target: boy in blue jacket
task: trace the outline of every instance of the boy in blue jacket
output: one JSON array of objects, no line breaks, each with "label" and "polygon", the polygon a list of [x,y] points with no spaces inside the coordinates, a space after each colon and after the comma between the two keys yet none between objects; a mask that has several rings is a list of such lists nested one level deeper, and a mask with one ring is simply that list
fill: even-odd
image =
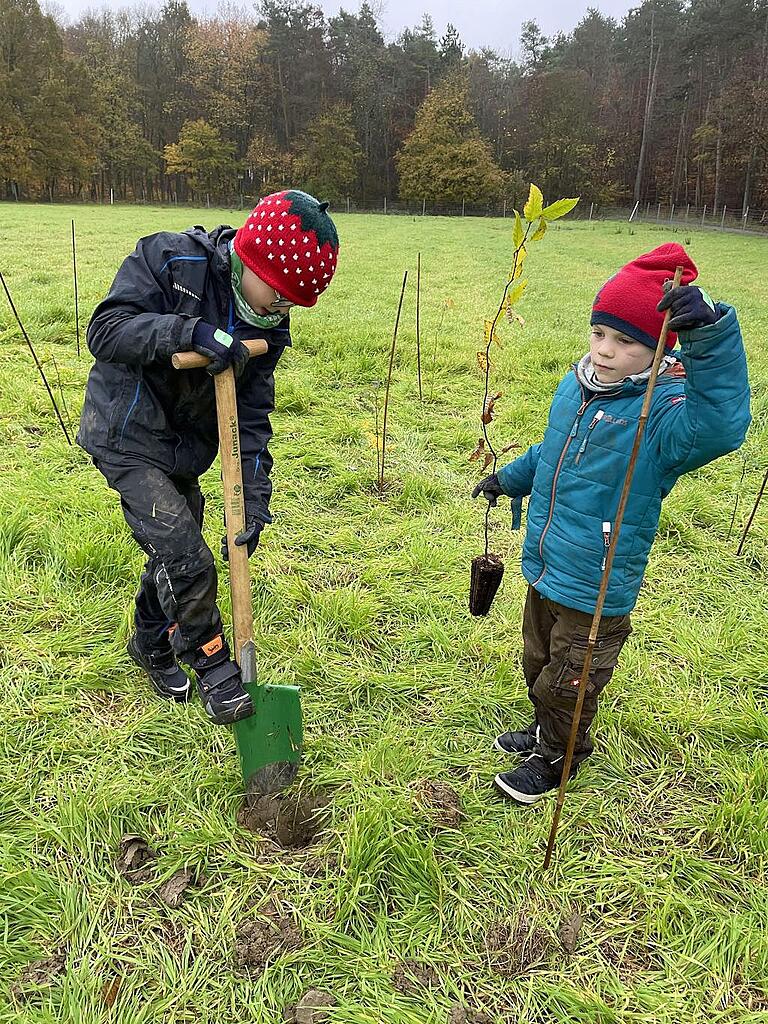
[{"label": "boy in blue jacket", "polygon": [[[530,495],[521,571],[529,583],[523,619],[523,671],[535,717],[525,730],[504,732],[493,743],[503,753],[527,758],[515,769],[495,776],[497,791],[520,805],[532,805],[559,785],[589,633],[614,522],[665,310],[670,309],[670,330],[638,458],[610,578],[574,752],[573,774],[594,749],[589,734],[600,694],[610,680],[631,627],[630,620],[659,521],[661,503],[680,476],[740,447],[750,422],[747,365],[735,308],[712,301],[704,291],[692,285],[698,270],[679,244],[665,244],[627,264],[603,286],[592,306],[590,348],[556,389],[543,441],[477,485],[471,496],[482,495],[494,505],[502,494],[514,498]],[[677,265],[684,267],[681,287],[669,289]],[[679,331],[681,353],[672,352]]]}]

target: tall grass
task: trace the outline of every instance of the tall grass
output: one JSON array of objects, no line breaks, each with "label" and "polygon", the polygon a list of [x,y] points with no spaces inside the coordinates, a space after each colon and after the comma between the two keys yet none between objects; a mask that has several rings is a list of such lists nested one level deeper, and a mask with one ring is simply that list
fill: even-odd
[{"label": "tall grass", "polygon": [[[310,987],[326,989],[338,1000],[330,1019],[347,1024],[444,1024],[454,1003],[484,1008],[493,1022],[754,1023],[768,1020],[768,835],[767,508],[758,514],[742,558],[726,538],[737,490],[743,488],[737,528],[751,506],[768,458],[768,360],[763,239],[693,232],[690,248],[710,292],[738,306],[750,354],[755,422],[743,450],[683,479],[668,499],[635,619],[636,630],[599,712],[597,753],[569,792],[553,870],[540,872],[552,804],[524,812],[495,801],[488,783],[502,763],[488,742],[497,730],[529,719],[520,673],[520,619],[525,585],[513,568],[520,542],[503,511],[493,515],[494,544],[510,565],[491,617],[472,620],[466,609],[469,561],[482,547],[483,507],[468,500],[482,384],[475,359],[511,248],[510,221],[340,216],[341,269],[316,310],[293,317],[294,344],[277,369],[274,520],[254,558],[257,659],[262,679],[301,684],[308,740],[300,786],[333,792],[331,828],[315,851],[281,851],[237,825],[240,779],[231,734],[208,724],[198,702],[179,709],[155,699],[124,652],[140,560],[115,499],[82,451],[67,447],[7,306],[0,306],[0,694],[0,890],[2,983],[7,991],[27,965],[62,950],[63,970],[0,1003],[0,1019],[28,1024],[115,1021],[130,1024],[243,1021],[271,1024]],[[77,220],[80,314],[86,318],[139,235],[198,222],[239,222],[241,212],[5,206],[0,221],[0,265],[43,361],[56,360],[70,411],[79,411],[90,358],[76,359],[69,221]],[[533,257],[523,332],[507,333],[494,373],[501,391],[495,436],[526,445],[540,438],[553,388],[586,346],[588,311],[597,288],[622,262],[670,237],[667,230],[565,222]],[[420,251],[430,271],[421,289],[420,328],[425,351],[439,338],[436,360],[422,364],[424,403],[418,401],[413,315],[403,316],[394,367],[386,497],[379,501],[371,394],[384,376],[391,338],[393,296]],[[131,887],[114,868],[122,834],[144,834],[158,852],[158,882],[185,865],[205,872],[207,881],[174,910],[159,902],[152,880]],[[300,921],[306,942],[247,977],[234,964],[238,929],[277,906]],[[536,960],[512,949],[509,971],[487,949],[487,928],[524,914],[543,939]],[[462,799],[461,827],[445,830],[413,794],[423,778],[449,781]],[[206,533],[215,552],[221,527],[220,486],[215,468],[203,481],[209,498]],[[566,955],[556,940],[560,921],[576,907],[585,920],[575,953]],[[434,983],[402,992],[394,973],[402,963],[432,966]]]}]

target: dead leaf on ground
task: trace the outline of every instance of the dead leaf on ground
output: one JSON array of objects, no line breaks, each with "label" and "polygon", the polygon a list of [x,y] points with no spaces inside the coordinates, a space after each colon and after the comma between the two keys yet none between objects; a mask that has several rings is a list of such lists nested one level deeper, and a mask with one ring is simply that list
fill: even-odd
[{"label": "dead leaf on ground", "polygon": [[512,450],[520,447],[519,443],[510,443],[501,449],[498,453],[499,457],[507,453]]},{"label": "dead leaf on ground", "polygon": [[559,938],[564,950],[569,953],[575,952],[583,922],[581,915],[576,911],[572,911],[561,923],[558,934]]},{"label": "dead leaf on ground", "polygon": [[483,351],[478,351],[476,354],[477,362],[481,372],[486,373],[488,369],[489,365],[489,360],[487,354]]},{"label": "dead leaf on ground", "polygon": [[475,448],[470,455],[468,461],[474,461],[484,457],[485,453],[485,441],[483,437],[480,437]]},{"label": "dead leaf on ground", "polygon": [[198,879],[191,869],[185,868],[178,871],[161,885],[157,888],[157,894],[166,905],[172,908],[178,907],[185,897],[185,893],[189,887],[198,884]]},{"label": "dead leaf on ground", "polygon": [[142,836],[131,834],[127,834],[121,838],[119,852],[115,865],[118,872],[130,882],[136,884],[147,881],[155,876],[157,853]]},{"label": "dead leaf on ground", "polygon": [[123,979],[121,976],[113,978],[110,982],[105,983],[102,990],[102,998],[107,1008],[111,1008],[114,1004],[117,998]]}]

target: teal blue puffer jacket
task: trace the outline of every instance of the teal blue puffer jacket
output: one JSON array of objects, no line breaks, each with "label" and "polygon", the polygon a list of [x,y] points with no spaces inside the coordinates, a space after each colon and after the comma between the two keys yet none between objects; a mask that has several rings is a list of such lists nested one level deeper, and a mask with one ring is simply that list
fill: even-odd
[{"label": "teal blue puffer jacket", "polygon": [[[556,602],[587,613],[594,612],[605,558],[636,431],[646,385],[626,380],[618,394],[607,396],[584,390],[573,371],[564,378],[554,396],[543,441],[498,472],[499,484],[510,497],[530,495],[522,563],[523,574],[539,593]],[[685,377],[667,373],[658,377],[638,458],[612,569],[604,610],[605,615],[625,615],[634,607],[658,524],[662,500],[681,476],[741,446],[750,422],[748,380],[745,354],[735,309],[720,303],[717,323],[679,334]]]}]

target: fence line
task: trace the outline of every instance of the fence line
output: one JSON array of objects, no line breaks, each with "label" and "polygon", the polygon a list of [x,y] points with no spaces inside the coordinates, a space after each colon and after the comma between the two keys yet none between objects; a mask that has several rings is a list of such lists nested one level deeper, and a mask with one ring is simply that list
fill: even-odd
[{"label": "fence line", "polygon": [[[728,232],[768,233],[768,210],[749,207],[743,213],[725,204],[715,208],[707,204],[697,207],[689,203],[674,203],[670,201],[646,200],[630,205],[604,205],[584,197],[569,216],[569,220],[597,221],[624,221],[634,224],[659,224],[679,230],[703,228]],[[365,199],[348,196],[331,204],[331,211],[338,213],[369,213],[394,216],[488,217],[506,219],[513,217],[514,204],[507,199],[484,203],[475,203],[467,201],[443,202],[424,199],[394,200],[388,197]],[[107,202],[111,205],[152,206],[169,205],[184,208],[210,207],[212,200],[208,194],[195,201],[180,201],[175,193],[167,204],[142,199],[131,201],[119,200],[111,190]],[[258,202],[260,195],[239,194],[239,209],[249,209]],[[53,201],[58,204],[72,204],[93,205],[92,201],[60,197]],[[224,202],[219,208],[229,209],[238,208]]]}]

